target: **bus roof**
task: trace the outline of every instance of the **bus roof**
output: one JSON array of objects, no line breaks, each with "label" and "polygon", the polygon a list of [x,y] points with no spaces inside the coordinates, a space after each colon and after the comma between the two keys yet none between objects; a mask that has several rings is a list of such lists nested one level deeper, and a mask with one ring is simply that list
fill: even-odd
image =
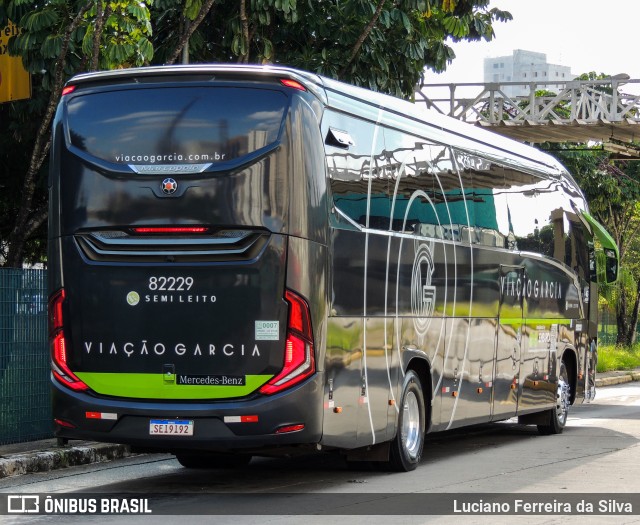
[{"label": "bus roof", "polygon": [[327,107],[354,113],[368,113],[370,118],[380,121],[386,115],[392,119],[394,125],[410,133],[427,130],[424,134],[433,140],[488,156],[536,173],[543,177],[566,178],[578,186],[557,159],[537,149],[495,133],[443,115],[438,112],[408,101],[341,82],[308,72],[282,66],[266,65],[192,64],[188,65],[156,66],[87,73],[74,76],[67,84],[116,83],[133,80],[142,81],[153,81],[159,77],[188,76],[196,77],[210,74],[229,79],[266,78],[290,79],[299,81]]}]

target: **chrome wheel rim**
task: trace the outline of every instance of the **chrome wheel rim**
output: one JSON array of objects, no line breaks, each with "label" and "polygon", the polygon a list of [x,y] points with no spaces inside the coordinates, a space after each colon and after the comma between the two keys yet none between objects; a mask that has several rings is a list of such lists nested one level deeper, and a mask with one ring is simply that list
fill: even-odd
[{"label": "chrome wheel rim", "polygon": [[558,380],[557,393],[557,400],[556,413],[558,422],[562,425],[566,424],[570,403],[570,387],[565,373],[562,372]]},{"label": "chrome wheel rim", "polygon": [[417,458],[420,450],[420,413],[418,399],[413,391],[407,392],[404,401],[401,434],[403,446],[409,457],[413,459]]}]

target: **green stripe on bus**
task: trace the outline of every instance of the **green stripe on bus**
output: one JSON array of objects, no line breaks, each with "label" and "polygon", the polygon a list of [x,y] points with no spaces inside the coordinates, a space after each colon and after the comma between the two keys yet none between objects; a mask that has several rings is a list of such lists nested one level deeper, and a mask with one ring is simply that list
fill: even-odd
[{"label": "green stripe on bus", "polygon": [[563,319],[541,318],[524,318],[524,322],[527,324],[533,324],[533,323],[541,325],[555,325],[553,324],[562,325],[570,325],[572,321],[571,319]]},{"label": "green stripe on bus", "polygon": [[77,376],[94,391],[99,394],[120,397],[154,399],[220,399],[238,397],[249,395],[271,379],[274,375],[245,375],[245,385],[240,386],[226,385],[178,385],[174,383],[165,383],[165,374],[120,373],[76,372]]},{"label": "green stripe on bus", "polygon": [[501,324],[528,324],[551,325],[570,325],[572,320],[570,319],[535,318],[505,317],[497,318]]}]

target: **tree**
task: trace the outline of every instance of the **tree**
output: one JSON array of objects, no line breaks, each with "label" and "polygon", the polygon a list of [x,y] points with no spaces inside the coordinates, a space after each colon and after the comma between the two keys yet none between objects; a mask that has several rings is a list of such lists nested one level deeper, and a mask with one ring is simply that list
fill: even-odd
[{"label": "tree", "polygon": [[[21,173],[20,196],[16,201],[3,201],[3,212],[15,218],[8,234],[3,231],[2,246],[6,266],[20,267],[24,259],[26,241],[42,226],[47,216],[47,202],[43,192],[47,169],[46,163],[50,146],[50,127],[64,82],[74,73],[89,69],[124,67],[147,63],[153,55],[152,45],[147,37],[151,31],[149,11],[144,2],[129,0],[115,1],[97,0],[89,1],[61,1],[39,2],[31,0],[12,0],[0,2],[0,27],[4,27],[10,18],[22,31],[9,41],[9,54],[22,56],[24,66],[34,77],[34,100],[12,103],[8,109],[3,108],[2,113],[12,117],[10,127],[13,131],[14,147],[31,151],[27,161],[8,165],[2,175],[10,180],[15,173]],[[29,126],[23,132],[15,124],[26,119],[37,123],[37,127]]]},{"label": "tree", "polygon": [[187,29],[192,31],[189,43],[189,54],[193,62],[208,62],[271,63],[288,65],[398,96],[411,97],[426,66],[441,72],[456,57],[447,41],[493,39],[493,23],[511,19],[511,14],[496,8],[489,9],[489,0],[241,0],[235,2],[219,0],[201,5],[210,10],[197,29],[188,24],[181,0],[157,0],[154,6],[155,33],[157,38],[156,58],[164,63],[173,59],[170,52],[182,43]]},{"label": "tree", "polygon": [[[51,123],[64,81],[79,71],[136,66],[151,63],[174,63],[186,49],[194,62],[278,63],[313,71],[335,78],[399,96],[411,97],[425,66],[441,72],[456,57],[446,41],[493,39],[493,23],[511,19],[511,14],[496,8],[489,9],[488,0],[91,0],[0,0],[0,28],[10,19],[20,27],[22,33],[10,41],[10,54],[22,56],[26,68],[34,74],[34,100],[0,106],[0,116],[10,118],[13,134],[0,134],[1,145],[13,157],[2,173],[14,193],[0,198],[3,215],[12,218],[10,227],[0,228],[0,246],[7,266],[21,266],[25,256],[41,254],[44,243],[42,227],[47,215],[46,177]],[[26,148],[31,151],[28,160],[14,152]],[[27,127],[20,129],[19,122],[27,122]]]},{"label": "tree", "polygon": [[631,346],[635,339],[640,307],[640,163],[635,161],[610,160],[608,153],[594,147],[590,152],[583,147],[578,150],[572,145],[565,144],[557,156],[574,176],[589,202],[591,214],[609,230],[619,248],[621,264],[620,279],[616,286],[602,286],[610,305],[615,307],[618,333],[616,342],[625,346]]}]

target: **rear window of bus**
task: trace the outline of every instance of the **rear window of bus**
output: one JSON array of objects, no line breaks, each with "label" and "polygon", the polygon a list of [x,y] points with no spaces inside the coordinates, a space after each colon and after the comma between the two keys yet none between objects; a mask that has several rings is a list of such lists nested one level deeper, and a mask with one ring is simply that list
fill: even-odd
[{"label": "rear window of bus", "polygon": [[90,155],[109,162],[121,164],[165,164],[223,162],[235,159],[269,146],[278,140],[288,100],[286,95],[276,90],[232,87],[189,87],[119,89],[74,96],[67,103],[67,122],[71,144]]}]

